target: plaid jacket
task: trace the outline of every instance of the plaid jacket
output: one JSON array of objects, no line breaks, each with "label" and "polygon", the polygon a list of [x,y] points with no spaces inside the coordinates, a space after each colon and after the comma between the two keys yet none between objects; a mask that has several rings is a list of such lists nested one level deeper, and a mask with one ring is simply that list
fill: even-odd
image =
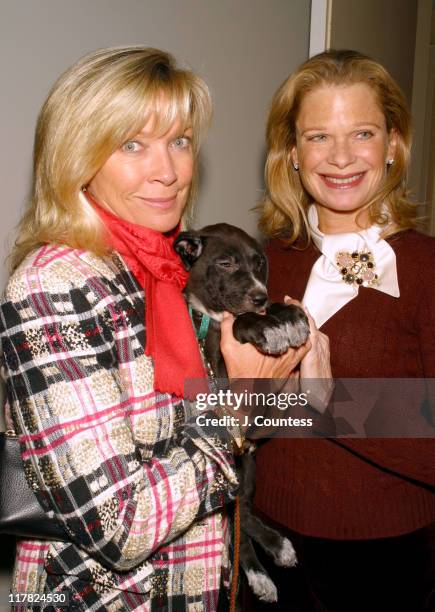
[{"label": "plaid jacket", "polygon": [[221,578],[228,584],[228,526],[220,509],[236,495],[237,484],[228,430],[203,431],[185,401],[153,391],[153,367],[151,358],[145,355],[144,294],[117,254],[103,259],[86,252],[58,246],[46,246],[29,256],[11,277],[1,309],[2,364],[7,385],[7,406],[20,439],[26,477],[42,506],[67,532],[71,542],[18,541],[12,588],[14,592],[50,593],[66,589],[71,600],[68,609],[92,611],[140,610],[215,611]]}]

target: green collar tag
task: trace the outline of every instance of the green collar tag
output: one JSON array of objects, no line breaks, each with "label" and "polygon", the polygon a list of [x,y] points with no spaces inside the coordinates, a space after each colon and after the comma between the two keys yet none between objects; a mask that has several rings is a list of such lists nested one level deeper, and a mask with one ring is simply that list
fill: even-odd
[{"label": "green collar tag", "polygon": [[[195,325],[194,326],[198,340],[203,341],[206,337],[208,332],[210,321],[210,317],[207,315],[202,313],[202,315],[200,327],[199,331],[196,330]],[[189,305],[189,313],[192,320],[193,325],[194,324],[193,319],[193,310],[191,305]]]}]

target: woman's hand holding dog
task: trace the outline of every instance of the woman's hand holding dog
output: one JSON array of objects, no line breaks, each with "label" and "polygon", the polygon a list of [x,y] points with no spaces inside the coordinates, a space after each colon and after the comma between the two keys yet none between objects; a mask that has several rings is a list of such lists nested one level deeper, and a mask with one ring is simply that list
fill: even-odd
[{"label": "woman's hand holding dog", "polygon": [[[303,308],[308,318],[310,327],[310,337],[311,347],[309,351],[305,354],[300,363],[300,380],[302,391],[307,384],[310,388],[310,405],[320,412],[324,412],[329,402],[333,389],[333,382],[330,358],[330,350],[329,339],[327,335],[319,331],[312,317],[306,308]],[[300,302],[287,296],[283,299],[286,304],[293,304],[301,306]]]},{"label": "woman's hand holding dog", "polygon": [[300,369],[300,375],[304,378],[323,378],[325,379],[332,378],[332,374],[330,360],[330,354],[329,339],[327,335],[319,331],[312,317],[306,308],[303,307],[298,301],[293,299],[286,295],[283,301],[287,304],[292,304],[302,306],[308,318],[310,327],[310,336],[311,348],[301,360]]},{"label": "woman's hand holding dog", "polygon": [[[303,358],[311,348],[310,340],[298,348],[290,348],[281,356],[271,356],[261,353],[256,347],[249,343],[242,344],[235,339],[232,332],[234,317],[229,313],[225,313],[221,326],[221,351],[225,361],[232,392],[241,394],[254,390],[249,388],[252,381],[252,388],[255,379],[275,379],[282,389],[284,379],[291,384],[289,379],[297,379],[299,373],[295,370]],[[252,429],[248,422],[252,412],[258,414],[259,406],[241,405],[236,414],[239,421],[238,429],[242,438]],[[297,388],[299,385],[298,380],[293,380]],[[225,406],[222,411],[227,412]],[[266,433],[263,427],[262,432]]]},{"label": "woman's hand holding dog", "polygon": [[246,378],[253,379],[260,378],[264,379],[268,378],[273,379],[287,379],[310,350],[311,346],[310,340],[300,347],[295,349],[291,348],[284,354],[280,356],[268,356],[263,354],[252,345],[248,343],[242,344],[235,339],[232,332],[234,317],[229,313],[225,313],[224,317],[221,324],[221,351],[225,361],[229,379],[235,379]]}]

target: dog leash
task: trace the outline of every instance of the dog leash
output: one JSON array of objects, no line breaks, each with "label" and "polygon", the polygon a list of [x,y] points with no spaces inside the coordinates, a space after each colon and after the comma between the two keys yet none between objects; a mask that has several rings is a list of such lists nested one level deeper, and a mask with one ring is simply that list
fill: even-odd
[{"label": "dog leash", "polygon": [[235,500],[234,517],[234,545],[233,566],[233,570],[230,593],[230,612],[236,612],[236,601],[238,589],[239,569],[240,541],[240,499],[238,495]]},{"label": "dog leash", "polygon": [[205,342],[209,329],[210,321],[211,319],[209,315],[197,311],[201,316],[201,323],[200,321],[199,331],[196,326],[192,307],[189,303],[188,309],[192,324],[194,330],[198,341],[198,344],[207,373],[209,387],[212,392],[217,392],[219,386],[216,380],[216,376],[210,363],[206,356],[205,347]]},{"label": "dog leash", "polygon": [[[239,571],[240,539],[240,500],[238,495],[235,499],[234,516],[234,544],[233,567],[233,571],[230,590],[230,605],[229,612],[236,612],[236,603],[238,587]],[[209,329],[210,317],[203,312],[199,329],[197,330],[194,320],[192,306],[189,304],[188,308],[193,327],[195,331],[203,358],[205,362],[210,377],[213,378],[214,374],[209,363],[206,360],[204,348],[204,343]]]}]

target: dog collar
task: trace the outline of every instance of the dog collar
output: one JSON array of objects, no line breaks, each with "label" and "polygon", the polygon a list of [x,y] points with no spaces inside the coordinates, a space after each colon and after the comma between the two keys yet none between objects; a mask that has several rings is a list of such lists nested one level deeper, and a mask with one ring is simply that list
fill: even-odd
[{"label": "dog collar", "polygon": [[205,340],[208,332],[210,321],[210,316],[201,312],[202,317],[199,330],[197,330],[194,323],[193,314],[193,309],[191,305],[189,305],[189,314],[191,318],[198,340],[201,341]]}]

